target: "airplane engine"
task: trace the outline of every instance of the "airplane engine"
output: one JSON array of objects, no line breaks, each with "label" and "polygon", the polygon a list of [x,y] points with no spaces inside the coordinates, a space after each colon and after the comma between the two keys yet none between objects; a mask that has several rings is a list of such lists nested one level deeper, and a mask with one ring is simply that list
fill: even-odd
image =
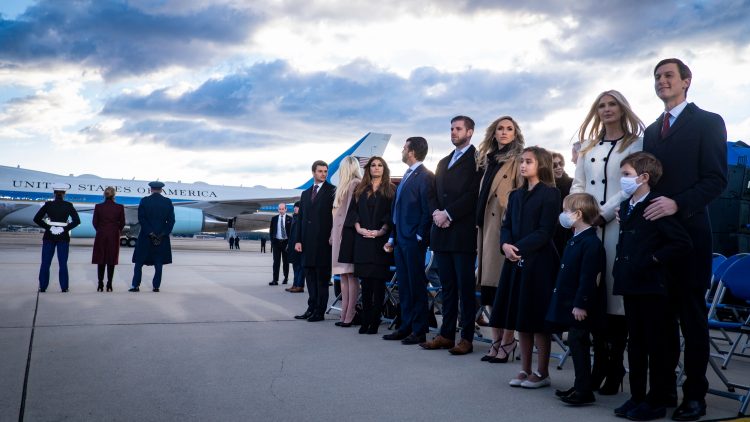
[{"label": "airplane engine", "polygon": [[93,217],[93,213],[87,212],[78,212],[81,224],[70,231],[70,237],[75,238],[93,238],[96,236],[96,232],[94,228],[92,223]]},{"label": "airplane engine", "polygon": [[[175,224],[173,230],[173,234],[193,234],[205,231],[212,232],[217,232],[226,231],[227,223],[220,221],[209,215],[204,215],[203,211],[199,209],[180,207],[175,207]],[[93,217],[93,213],[87,212],[79,212],[79,217],[82,223],[72,230],[70,234],[72,238],[91,238],[95,237],[96,233],[92,223]]]}]

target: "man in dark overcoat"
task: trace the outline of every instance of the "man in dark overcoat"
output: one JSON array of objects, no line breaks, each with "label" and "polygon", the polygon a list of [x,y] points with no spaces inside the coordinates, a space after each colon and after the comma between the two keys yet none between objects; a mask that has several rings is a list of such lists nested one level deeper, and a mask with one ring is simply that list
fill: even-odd
[{"label": "man in dark overcoat", "polygon": [[327,182],[328,166],[326,162],[318,160],[312,164],[313,185],[302,193],[300,201],[301,205],[300,210],[299,224],[295,227],[297,243],[295,245],[296,252],[304,254],[304,265],[309,297],[307,310],[302,314],[295,316],[296,319],[305,319],[311,322],[322,321],[327,307],[329,292],[329,284],[332,269],[330,235],[333,224],[333,216],[332,211],[335,192],[335,186]]},{"label": "man in dark overcoat", "polygon": [[[656,156],[662,163],[664,174],[654,188],[663,195],[651,200],[644,212],[644,219],[653,220],[674,214],[691,237],[695,258],[673,268],[669,293],[674,313],[679,320],[684,340],[684,368],[686,379],[682,386],[684,399],[672,416],[672,420],[697,420],[706,413],[705,396],[709,388],[706,373],[710,351],[707,315],[704,295],[710,283],[712,259],[712,236],[707,205],[718,197],[727,185],[727,131],[722,116],[698,108],[694,103],[687,103],[686,96],[693,76],[688,66],[678,59],[671,58],[660,61],[654,69],[654,86],[656,94],[664,102],[665,111],[644,131],[644,150]],[[671,356],[669,366],[676,367],[680,354],[679,334],[676,330],[671,336]],[[676,393],[671,399],[676,401]]]},{"label": "man in dark overcoat", "polygon": [[[448,349],[451,354],[462,355],[472,352],[475,326],[476,295],[475,268],[477,243],[476,216],[476,207],[481,176],[476,164],[476,148],[470,143],[474,130],[474,120],[465,116],[456,116],[451,121],[451,141],[455,149],[438,163],[435,175],[435,202],[433,206],[433,224],[431,228],[431,247],[435,254],[442,287],[443,309],[443,320],[439,335],[430,341],[419,345],[426,349]],[[455,345],[456,325],[460,310],[461,320],[461,340]]]},{"label": "man in dark overcoat", "polygon": [[163,265],[172,263],[172,259],[170,237],[175,221],[174,207],[171,201],[162,195],[164,183],[156,181],[148,183],[152,194],[141,199],[138,209],[138,220],[141,227],[132,260],[135,265],[133,278],[130,292],[138,292],[141,282],[143,265],[153,265],[155,269],[153,281],[153,292],[159,292]]}]

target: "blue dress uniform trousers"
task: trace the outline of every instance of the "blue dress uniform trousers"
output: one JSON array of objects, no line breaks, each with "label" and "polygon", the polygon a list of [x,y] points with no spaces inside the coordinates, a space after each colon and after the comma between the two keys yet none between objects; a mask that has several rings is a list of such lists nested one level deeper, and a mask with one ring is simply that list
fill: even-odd
[{"label": "blue dress uniform trousers", "polygon": [[67,265],[69,250],[69,242],[63,241],[43,240],[42,251],[42,260],[39,275],[39,289],[46,290],[49,284],[50,272],[50,265],[57,249],[59,269],[59,282],[62,290],[67,290],[69,286],[69,277]]}]

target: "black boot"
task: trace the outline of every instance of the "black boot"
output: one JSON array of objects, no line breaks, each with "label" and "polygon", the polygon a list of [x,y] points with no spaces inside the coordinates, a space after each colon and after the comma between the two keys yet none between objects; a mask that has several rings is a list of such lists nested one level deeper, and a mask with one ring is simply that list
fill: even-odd
[{"label": "black boot", "polygon": [[107,292],[111,292],[113,291],[112,286],[112,282],[111,280],[107,282],[106,286],[106,290]]},{"label": "black boot", "polygon": [[591,378],[591,387],[592,391],[598,391],[606,375],[609,357],[609,353],[605,331],[601,330],[593,333],[593,340],[592,344],[593,350],[593,360]]},{"label": "black boot", "polygon": [[103,281],[99,280],[98,283],[97,292],[103,292],[103,290],[104,286]]},{"label": "black boot", "polygon": [[624,316],[608,315],[608,344],[609,348],[608,363],[606,373],[606,378],[599,391],[599,395],[614,395],[623,390],[623,379],[626,372],[624,366],[624,354],[627,344],[627,324]]}]

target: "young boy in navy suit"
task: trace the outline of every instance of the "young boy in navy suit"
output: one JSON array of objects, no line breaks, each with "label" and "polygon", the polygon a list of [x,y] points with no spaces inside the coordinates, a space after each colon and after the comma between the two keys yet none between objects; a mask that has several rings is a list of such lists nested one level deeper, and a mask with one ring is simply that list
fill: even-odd
[{"label": "young boy in navy suit", "polygon": [[[620,231],[615,263],[613,270],[614,281],[613,294],[623,295],[629,336],[628,355],[631,398],[615,410],[615,415],[634,420],[651,420],[665,417],[667,396],[674,388],[671,382],[675,368],[669,365],[668,345],[667,338],[676,327],[677,322],[671,312],[667,292],[668,277],[667,266],[675,264],[677,259],[688,259],[692,246],[690,238],[681,224],[672,215],[652,221],[644,218],[644,211],[650,200],[660,195],[650,190],[661,179],[662,167],[657,157],[645,152],[637,152],[626,157],[620,163],[622,192],[630,198],[621,203],[619,211]],[[647,376],[650,389],[646,394]]]},{"label": "young boy in navy suit", "polygon": [[563,211],[559,217],[560,224],[565,228],[574,231],[573,237],[567,240],[546,320],[551,323],[554,331],[568,330],[568,342],[574,363],[575,375],[574,387],[567,390],[559,390],[555,393],[565,403],[571,405],[583,405],[596,401],[591,386],[590,338],[591,330],[597,322],[601,321],[606,311],[606,290],[601,277],[606,266],[604,249],[601,241],[597,235],[597,228],[592,226],[600,213],[596,199],[588,193],[575,193],[567,196],[563,202]]}]

